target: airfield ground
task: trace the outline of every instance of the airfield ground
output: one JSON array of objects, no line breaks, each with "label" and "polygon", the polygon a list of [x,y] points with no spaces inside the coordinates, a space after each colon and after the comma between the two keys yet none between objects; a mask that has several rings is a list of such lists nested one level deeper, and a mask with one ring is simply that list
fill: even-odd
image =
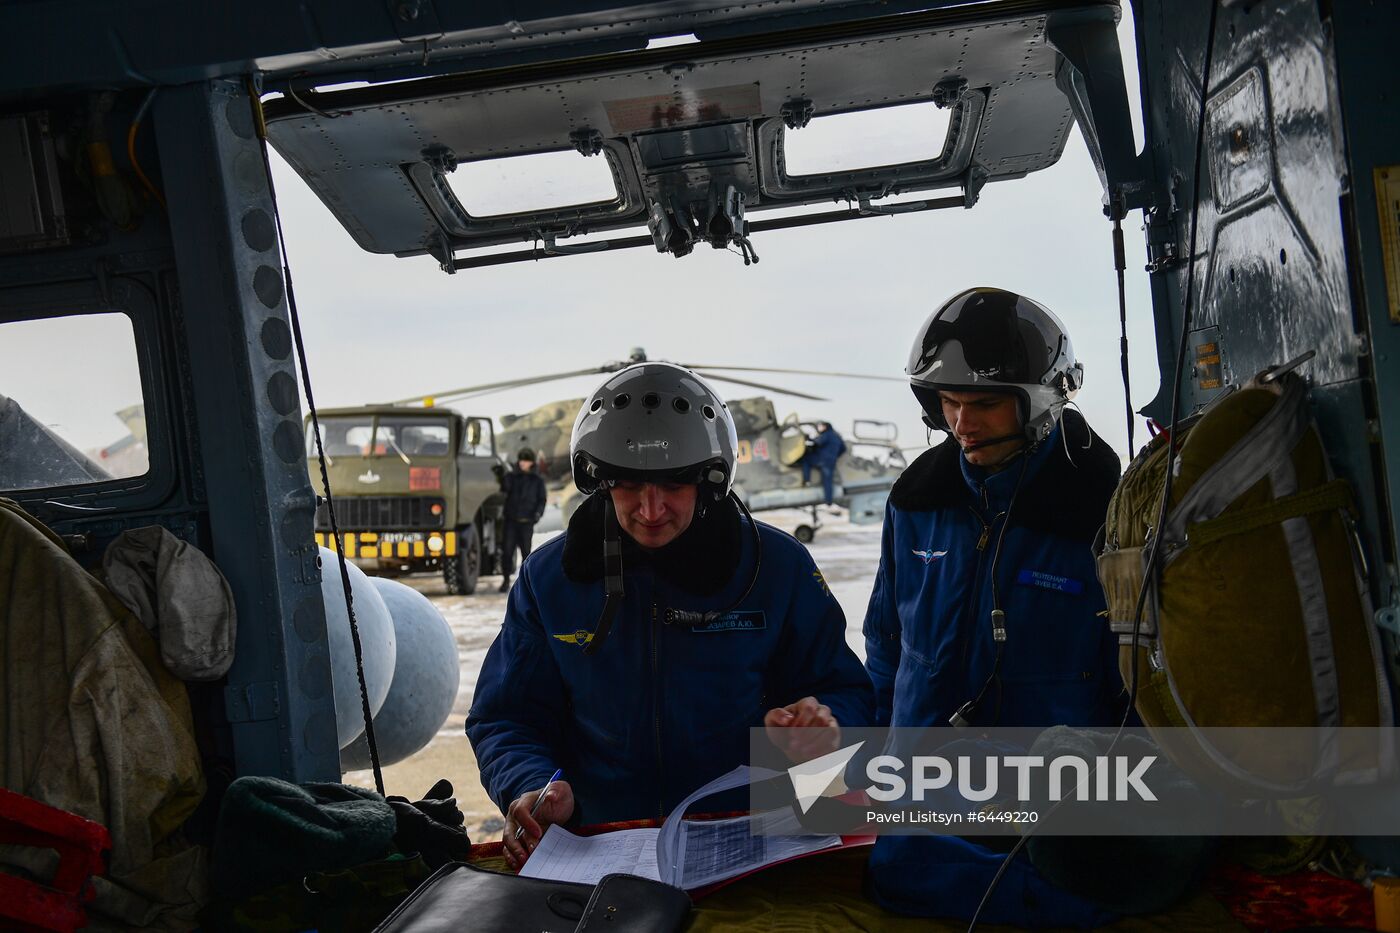
[{"label": "airfield ground", "polygon": [[[439,777],[451,780],[473,842],[498,839],[503,823],[499,813],[480,785],[475,757],[462,729],[484,656],[497,632],[504,613],[506,596],[495,592],[500,577],[482,577],[479,593],[469,597],[445,595],[441,580],[427,576],[402,578],[430,598],[455,632],[462,678],[453,712],[432,742],[413,757],[384,769],[386,792],[418,800]],[[860,657],[864,657],[861,625],[878,561],[881,525],[850,525],[843,515],[822,517],[823,524],[809,548],[847,616],[847,640]],[[761,519],[789,531],[810,520],[809,513],[794,510],[763,513]],[[346,783],[372,788],[374,784],[371,771],[353,771],[343,776]],[[536,547],[559,532],[553,531],[535,535]]]}]

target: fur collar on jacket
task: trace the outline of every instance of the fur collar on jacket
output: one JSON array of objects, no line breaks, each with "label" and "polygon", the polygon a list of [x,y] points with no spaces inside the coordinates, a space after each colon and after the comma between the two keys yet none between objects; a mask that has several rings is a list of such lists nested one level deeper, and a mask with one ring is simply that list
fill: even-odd
[{"label": "fur collar on jacket", "polygon": [[[1052,435],[1054,447],[1043,464],[1024,482],[1011,517],[1012,525],[1080,540],[1092,541],[1105,518],[1107,507],[1119,479],[1120,461],[1113,449],[1087,425],[1083,417],[1071,409],[1064,412],[1059,430],[1066,436]],[[907,511],[927,511],[975,503],[961,468],[961,449],[950,435],[943,443],[920,456],[901,475],[891,490],[890,501],[897,508]],[[1066,456],[1066,443],[1073,460]]]},{"label": "fur collar on jacket", "polygon": [[[620,534],[623,547],[624,576],[627,567],[645,563],[668,584],[695,595],[708,595],[718,592],[732,580],[738,567],[743,544],[742,529],[737,507],[729,500],[709,505],[703,517],[697,516],[684,533],[664,547],[649,552],[641,548],[624,532]],[[569,523],[564,543],[562,565],[565,575],[576,583],[598,582],[603,578],[603,550],[604,492],[592,495],[576,510]]]}]

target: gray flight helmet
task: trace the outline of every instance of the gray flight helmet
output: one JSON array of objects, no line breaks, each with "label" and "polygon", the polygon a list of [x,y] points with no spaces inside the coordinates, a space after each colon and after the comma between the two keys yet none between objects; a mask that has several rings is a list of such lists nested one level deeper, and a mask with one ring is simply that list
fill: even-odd
[{"label": "gray flight helmet", "polygon": [[970,392],[1005,392],[1018,397],[1027,441],[1033,445],[1048,437],[1067,402],[1075,396],[1083,381],[1083,365],[1076,360],[1070,337],[1062,322],[1049,309],[1030,298],[998,288],[981,287],[965,290],[943,303],[926,320],[916,336],[905,371],[930,427],[948,431],[938,396],[939,390]]},{"label": "gray flight helmet", "polygon": [[733,485],[738,441],[736,429],[727,405],[704,379],[686,368],[665,362],[646,362],[630,366],[610,376],[587,398],[574,423],[570,445],[573,480],[580,491],[590,495],[608,481],[697,483],[721,500]]}]

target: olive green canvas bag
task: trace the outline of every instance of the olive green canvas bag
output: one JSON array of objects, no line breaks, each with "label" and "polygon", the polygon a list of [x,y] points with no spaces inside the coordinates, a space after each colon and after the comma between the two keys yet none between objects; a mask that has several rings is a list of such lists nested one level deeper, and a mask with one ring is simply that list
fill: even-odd
[{"label": "olive green canvas bag", "polygon": [[[1334,477],[1309,409],[1303,380],[1289,373],[1267,384],[1259,380],[1215,401],[1196,419],[1179,427],[1171,499],[1162,535],[1159,571],[1149,589],[1138,628],[1137,713],[1172,760],[1191,776],[1248,796],[1294,796],[1327,784],[1367,783],[1389,773],[1393,756],[1388,728],[1392,723],[1390,696],[1354,531],[1354,500],[1346,482]],[[1133,633],[1144,566],[1158,516],[1170,445],[1159,436],[1128,467],[1110,503],[1096,555],[1112,630],[1120,636],[1120,669],[1126,685],[1131,677]],[[1257,732],[1216,732],[1213,727],[1318,727],[1301,741],[1270,741]],[[1339,731],[1332,727],[1372,727],[1370,732]]]}]

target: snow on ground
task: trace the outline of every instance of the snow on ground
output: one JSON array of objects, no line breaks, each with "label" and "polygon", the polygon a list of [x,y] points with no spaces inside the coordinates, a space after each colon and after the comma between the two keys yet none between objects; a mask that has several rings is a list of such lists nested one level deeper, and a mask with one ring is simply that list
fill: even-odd
[{"label": "snow on ground", "polygon": [[[487,841],[497,838],[503,825],[500,814],[480,785],[475,758],[462,729],[482,662],[499,629],[505,611],[506,595],[497,592],[500,576],[482,576],[477,593],[471,596],[446,596],[440,577],[424,575],[400,578],[430,598],[455,633],[461,668],[461,681],[456,702],[446,723],[427,747],[405,761],[384,768],[385,792],[418,800],[439,777],[451,780],[473,841]],[[820,516],[821,524],[809,549],[847,617],[847,641],[863,660],[864,652],[861,626],[878,562],[881,525],[851,525],[843,514]],[[780,510],[761,513],[759,519],[788,531],[811,522],[810,511]],[[370,788],[375,785],[371,771],[346,772],[344,782]],[[535,547],[557,535],[557,530],[535,534]]]}]

